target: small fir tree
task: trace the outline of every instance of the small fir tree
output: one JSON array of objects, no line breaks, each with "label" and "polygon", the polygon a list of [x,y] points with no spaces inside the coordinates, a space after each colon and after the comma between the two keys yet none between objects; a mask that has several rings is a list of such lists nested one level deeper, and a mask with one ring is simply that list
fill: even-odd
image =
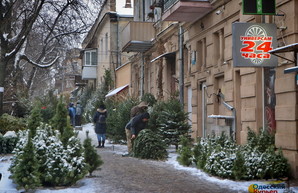
[{"label": "small fir tree", "polygon": [[138,158],[145,159],[164,160],[167,158],[168,154],[166,150],[166,145],[163,141],[159,135],[157,135],[152,131],[148,129],[143,129],[145,130],[140,131],[137,137],[134,141],[133,150],[133,156]]},{"label": "small fir tree", "polygon": [[34,137],[36,133],[36,128],[41,124],[42,120],[41,107],[40,103],[36,103],[33,109],[32,110],[28,120],[28,128],[31,132],[29,133],[33,136],[30,137]]},{"label": "small fir tree", "polygon": [[23,187],[26,191],[31,190],[29,189],[34,189],[37,187],[41,186],[40,177],[41,174],[38,171],[39,167],[38,160],[36,159],[34,146],[30,137],[32,135],[28,135],[28,140],[23,151],[18,157],[18,164],[14,166],[13,170],[14,172],[11,176],[11,177],[18,187],[18,189]]},{"label": "small fir tree", "polygon": [[104,163],[101,158],[99,154],[97,154],[95,147],[92,145],[91,140],[88,135],[88,132],[86,132],[86,136],[87,136],[85,140],[84,141],[84,145],[83,143],[84,149],[84,154],[85,160],[88,166],[89,175],[92,176],[93,171],[94,171]]},{"label": "small fir tree", "polygon": [[192,141],[184,136],[182,136],[180,140],[180,145],[182,146],[178,148],[178,152],[179,156],[177,158],[178,161],[181,165],[186,166],[190,166],[192,163],[193,159],[192,146]]},{"label": "small fir tree", "polygon": [[68,118],[68,112],[66,106],[67,105],[63,102],[63,98],[61,96],[58,105],[57,103],[56,112],[52,121],[53,128],[57,129],[60,132],[61,136],[61,141],[66,148],[68,140],[73,136],[75,135],[75,134],[69,123]]},{"label": "small fir tree", "polygon": [[56,129],[62,134],[64,133],[64,129],[67,128],[67,127],[69,123],[67,118],[68,114],[68,111],[66,105],[63,101],[63,100],[62,96],[61,96],[56,108],[56,112],[52,120],[52,121],[51,125]]},{"label": "small fir tree", "polygon": [[236,180],[246,179],[245,178],[246,170],[244,157],[243,156],[240,150],[239,149],[236,153],[236,159],[234,160],[234,164],[232,170],[233,175]]},{"label": "small fir tree", "polygon": [[168,145],[175,145],[177,150],[180,139],[180,136],[185,136],[188,138],[190,138],[189,132],[191,127],[188,123],[188,113],[185,113],[180,103],[177,99],[171,99],[166,103],[166,107],[163,111],[159,111],[159,115],[157,119],[157,125],[161,134]]}]

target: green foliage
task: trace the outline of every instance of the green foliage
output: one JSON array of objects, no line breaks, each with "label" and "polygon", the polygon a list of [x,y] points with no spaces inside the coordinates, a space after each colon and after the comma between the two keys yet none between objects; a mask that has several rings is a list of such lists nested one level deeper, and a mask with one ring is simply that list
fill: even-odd
[{"label": "green foliage", "polygon": [[156,104],[157,100],[155,98],[153,94],[149,93],[146,93],[142,96],[141,101],[147,102],[146,103],[150,106],[154,106],[152,105]]},{"label": "green foliage", "polygon": [[186,166],[190,166],[192,164],[193,158],[193,153],[191,149],[192,148],[192,144],[190,139],[185,137],[186,136],[181,136],[180,143],[181,147],[178,148],[178,152],[179,156],[178,155],[177,160],[181,165]]},{"label": "green foliage", "polygon": [[152,131],[148,129],[145,129],[141,131],[140,132],[137,137],[133,142],[133,153],[134,157],[140,158],[143,159],[165,160],[169,154],[166,150],[166,145],[158,135]]},{"label": "green foliage", "polygon": [[247,174],[246,167],[244,167],[245,162],[244,157],[240,151],[238,150],[236,153],[236,157],[234,161],[234,166],[233,164],[232,170],[233,176],[234,176],[236,180],[244,179],[246,178],[245,176],[246,172]]},{"label": "green foliage", "polygon": [[92,172],[94,171],[104,163],[101,158],[99,154],[97,154],[97,152],[94,146],[92,145],[91,140],[88,136],[88,132],[87,134],[87,138],[84,140],[84,144],[83,145],[85,149],[84,153],[84,157],[88,166],[88,171],[90,176],[92,176]]},{"label": "green foliage", "polygon": [[36,128],[40,125],[42,121],[41,110],[41,104],[39,103],[37,103],[32,110],[29,117],[28,122],[28,128],[31,132],[31,135],[34,136],[35,136],[36,132]]},{"label": "green foliage", "polygon": [[54,96],[53,90],[50,90],[47,95],[35,99],[41,104],[41,112],[42,122],[46,123],[50,123],[50,122],[54,115],[55,114],[57,105],[59,101],[55,95]]},{"label": "green foliage", "polygon": [[68,111],[66,107],[67,106],[64,102],[62,97],[61,97],[57,105],[56,112],[53,118],[52,122],[53,128],[58,129],[61,135],[61,139],[62,143],[66,146],[69,139],[75,135],[75,134],[72,128],[69,123],[68,116]]},{"label": "green foliage", "polygon": [[[180,140],[180,136],[184,135],[185,136],[189,138],[190,138],[189,132],[191,127],[188,123],[188,113],[185,113],[180,103],[177,99],[172,99],[163,104],[165,105],[163,110],[157,109],[156,110],[158,111],[158,116],[156,120],[156,125],[158,128],[160,133],[165,141],[168,145],[175,145],[177,150],[178,148],[178,144]],[[157,112],[153,114],[157,115]]]},{"label": "green foliage", "polygon": [[261,152],[265,152],[269,146],[274,146],[275,142],[274,137],[274,135],[270,134],[268,131],[261,128],[259,131],[259,135],[258,135],[249,128],[248,129],[248,138],[247,136],[248,145],[252,148],[256,148]]},{"label": "green foliage", "polygon": [[107,134],[110,140],[115,141],[113,142],[118,143],[122,141],[126,141],[125,128],[126,124],[129,122],[130,118],[130,111],[132,107],[138,104],[138,103],[137,99],[129,98],[124,101],[117,101],[111,100],[107,101],[107,105],[108,116],[106,121],[107,123]]},{"label": "green foliage", "polygon": [[0,137],[0,154],[8,154],[12,153],[12,152],[15,147],[17,143],[18,139],[17,137],[3,137],[1,134]]},{"label": "green foliage", "polygon": [[[193,161],[199,169],[201,169],[215,176],[226,178],[241,180],[264,179],[286,177],[289,173],[289,166],[280,149],[277,153],[274,147],[274,141],[269,133],[261,129],[259,135],[250,130],[248,136],[248,143],[242,146],[235,144],[235,142],[222,133],[222,136],[209,136],[203,139],[199,139],[199,142],[192,148],[193,156]],[[183,152],[179,152],[181,157]]]},{"label": "green foliage", "polygon": [[13,131],[18,132],[20,130],[24,130],[26,127],[26,122],[24,118],[18,118],[5,113],[1,116],[0,117],[0,134],[4,134],[8,131]]},{"label": "green foliage", "polygon": [[[84,156],[84,149],[79,140],[76,136],[71,137],[67,142],[67,146],[64,146],[59,138],[60,134],[58,130],[53,130],[48,124],[42,124],[37,128],[35,137],[32,139],[34,151],[25,151],[26,145],[31,138],[30,137],[28,141],[28,131],[21,132],[17,133],[20,139],[15,149],[14,150],[14,154],[10,168],[13,177],[15,175],[19,176],[18,171],[21,166],[23,161],[23,157],[29,156],[36,157],[34,162],[28,162],[26,167],[31,167],[36,166],[39,174],[43,174],[38,176],[40,183],[44,186],[68,186],[73,184],[84,177],[88,173],[87,166]],[[20,186],[24,185],[19,183],[18,179],[12,179]]]},{"label": "green foliage", "polygon": [[27,191],[31,189],[35,189],[37,187],[41,186],[40,176],[41,174],[38,170],[39,166],[38,161],[35,155],[35,149],[31,139],[29,137],[28,141],[23,150],[24,152],[18,156],[18,164],[13,168],[13,172],[11,176],[11,179],[18,185],[18,189],[23,187]]}]

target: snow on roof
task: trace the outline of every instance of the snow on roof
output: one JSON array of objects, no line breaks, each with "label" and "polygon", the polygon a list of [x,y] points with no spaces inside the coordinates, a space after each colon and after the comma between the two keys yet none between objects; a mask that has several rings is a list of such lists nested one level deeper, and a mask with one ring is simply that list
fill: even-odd
[{"label": "snow on roof", "polygon": [[107,97],[105,98],[110,97],[120,92],[124,89],[130,85],[128,84],[125,85],[121,87],[115,88],[117,89],[112,90],[104,97]]}]

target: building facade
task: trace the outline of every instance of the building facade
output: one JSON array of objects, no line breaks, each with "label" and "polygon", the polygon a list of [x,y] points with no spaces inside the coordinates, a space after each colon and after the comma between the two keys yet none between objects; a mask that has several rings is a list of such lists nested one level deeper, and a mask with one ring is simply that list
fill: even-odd
[{"label": "building facade", "polygon": [[83,60],[82,65],[82,79],[88,81],[88,86],[95,89],[100,87],[103,83],[106,70],[109,70],[111,73],[114,84],[115,83],[114,87],[110,88],[111,90],[129,83],[130,79],[126,79],[120,78],[125,76],[121,75],[130,71],[129,63],[126,62],[129,54],[123,55],[121,52],[121,45],[120,34],[124,26],[133,18],[132,13],[132,7],[126,5],[124,1],[116,0],[106,0],[102,2],[102,6],[97,19],[90,31],[85,39],[82,44],[83,50],[82,56]]},{"label": "building facade", "polygon": [[[275,134],[275,146],[282,149],[291,166],[293,176],[298,178],[298,137],[297,133],[298,117],[298,99],[296,73],[285,73],[285,69],[296,66],[296,56],[292,53],[297,53],[296,48],[290,46],[298,41],[298,25],[297,21],[298,1],[294,0],[276,0],[276,15],[243,15],[242,0],[178,1],[180,0],[148,1],[134,0],[134,21],[124,28],[123,32],[129,31],[129,40],[123,41],[127,35],[122,32],[122,53],[134,53],[128,60],[131,64],[130,89],[132,96],[140,96],[145,93],[151,93],[160,100],[166,99],[175,93],[179,95],[179,99],[183,102],[185,110],[189,112],[193,133],[193,138],[204,137],[213,131],[218,132],[225,131],[235,138],[238,144],[245,144],[249,128],[258,132],[260,128],[265,129]],[[233,27],[235,23],[251,23],[255,24],[264,23],[277,25],[275,30],[277,45],[273,49],[284,46],[290,47],[289,52],[279,53],[275,67],[240,67],[235,65],[235,57],[233,57],[233,49],[235,45],[233,41]],[[133,27],[133,25],[142,26],[144,27]]]}]

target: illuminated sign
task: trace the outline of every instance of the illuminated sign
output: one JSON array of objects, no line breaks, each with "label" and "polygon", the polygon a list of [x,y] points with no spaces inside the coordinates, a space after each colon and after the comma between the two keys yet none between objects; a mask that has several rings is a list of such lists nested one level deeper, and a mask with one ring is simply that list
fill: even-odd
[{"label": "illuminated sign", "polygon": [[276,13],[276,9],[275,0],[242,0],[243,14],[246,15],[275,15]]},{"label": "illuminated sign", "polygon": [[277,57],[267,52],[276,48],[277,43],[276,36],[276,24],[254,23],[233,23],[233,32],[232,30],[233,36],[233,63],[235,67],[273,67],[277,66]]}]

